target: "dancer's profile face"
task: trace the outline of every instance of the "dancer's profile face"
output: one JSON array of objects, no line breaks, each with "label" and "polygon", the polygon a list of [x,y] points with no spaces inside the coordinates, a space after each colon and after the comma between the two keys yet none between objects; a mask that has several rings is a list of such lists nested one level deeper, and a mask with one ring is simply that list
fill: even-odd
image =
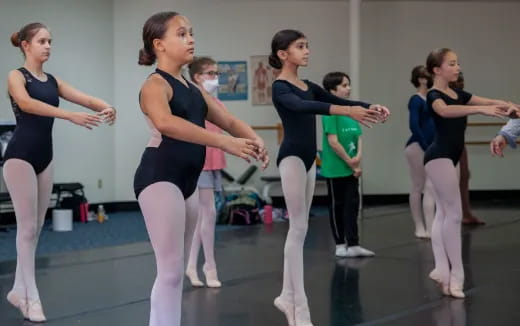
[{"label": "dancer's profile face", "polygon": [[179,15],[170,19],[167,24],[167,29],[163,39],[154,39],[154,47],[158,58],[162,56],[176,63],[185,64],[193,61],[195,41],[193,37],[193,29],[189,20],[184,16]]},{"label": "dancer's profile face", "polygon": [[445,54],[443,61],[440,67],[434,68],[434,73],[439,77],[443,79],[448,82],[455,82],[458,78],[461,70],[456,53],[450,51]]},{"label": "dancer's profile face", "polygon": [[349,98],[351,90],[349,78],[343,77],[342,83],[337,86],[335,90],[331,90],[331,93],[336,96],[343,98]]},{"label": "dancer's profile face", "polygon": [[50,32],[46,28],[41,28],[34,36],[30,41],[23,41],[21,45],[25,54],[26,58],[30,58],[38,62],[45,62],[49,59],[51,51],[51,46],[52,40]]},{"label": "dancer's profile face", "polygon": [[286,51],[282,51],[286,53],[285,56],[286,57],[285,61],[290,62],[298,66],[307,66],[308,64],[310,52],[309,47],[309,41],[305,38],[300,38],[292,43]]}]

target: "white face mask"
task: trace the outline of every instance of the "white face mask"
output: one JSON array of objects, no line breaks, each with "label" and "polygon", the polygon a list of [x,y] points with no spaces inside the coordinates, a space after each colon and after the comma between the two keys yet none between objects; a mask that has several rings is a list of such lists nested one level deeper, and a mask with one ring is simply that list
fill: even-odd
[{"label": "white face mask", "polygon": [[216,78],[214,79],[204,80],[202,85],[205,90],[209,93],[213,95],[215,95],[216,92],[219,85],[219,81],[218,78]]}]

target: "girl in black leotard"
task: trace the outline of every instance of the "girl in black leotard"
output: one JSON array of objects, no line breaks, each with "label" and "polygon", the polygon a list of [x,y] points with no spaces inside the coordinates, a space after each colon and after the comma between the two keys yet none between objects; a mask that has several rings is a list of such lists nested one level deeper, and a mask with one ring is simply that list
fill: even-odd
[{"label": "girl in black leotard", "polygon": [[[211,96],[186,80],[181,74],[181,68],[193,60],[194,44],[191,24],[188,19],[174,12],[162,12],[149,17],[143,28],[143,40],[144,46],[139,55],[139,65],[151,65],[158,60],[157,69],[143,84],[140,94],[140,106],[152,131],[152,137],[144,152],[134,180],[134,189],[145,220],[157,263],[157,275],[151,294],[150,326],[179,326],[181,321],[181,304],[184,269],[184,256],[188,253],[197,221],[198,205],[197,181],[204,164],[205,146],[216,147],[249,161],[250,157],[261,160],[265,169],[268,163],[268,157],[262,140],[248,125],[232,116],[228,111],[221,109]],[[208,131],[204,127],[204,120],[210,121],[238,138]]]},{"label": "girl in black leotard", "polygon": [[464,273],[461,252],[461,222],[462,212],[459,188],[457,165],[464,147],[464,136],[468,115],[479,114],[496,117],[508,116],[518,109],[512,104],[503,101],[484,98],[476,96],[459,89],[451,89],[448,84],[457,80],[460,70],[456,54],[449,49],[444,48],[431,52],[427,59],[427,69],[434,79],[434,85],[427,95],[427,105],[433,116],[436,126],[436,130],[433,143],[426,149],[424,161],[426,173],[433,185],[436,201],[436,214],[432,228],[432,244],[435,261],[435,269],[430,273],[430,277],[440,283],[443,293],[458,298],[463,298]]},{"label": "girl in black leotard", "polygon": [[[35,280],[35,253],[40,232],[43,225],[52,190],[52,162],[53,158],[52,141],[52,130],[54,118],[66,119],[78,125],[91,129],[104,120],[111,124],[115,121],[115,109],[102,100],[83,94],[66,83],[43,71],[43,64],[49,59],[51,47],[51,36],[47,28],[42,23],[31,23],[12,35],[11,40],[13,45],[20,48],[26,59],[23,67],[10,72],[8,78],[8,91],[17,123],[14,134],[5,151],[4,178],[13,203],[17,221],[17,265],[14,286],[7,296],[8,301],[19,309],[26,319],[36,322],[46,321]],[[60,97],[95,111],[97,115],[68,111],[58,108]]]},{"label": "girl in black leotard", "polygon": [[366,125],[386,119],[389,113],[386,107],[341,99],[331,94],[312,82],[299,79],[297,70],[301,66],[307,66],[309,51],[307,39],[302,33],[294,30],[284,30],[276,33],[272,41],[272,52],[269,59],[270,65],[277,69],[281,69],[281,73],[272,88],[274,105],[282,121],[284,134],[277,161],[280,171],[284,196],[290,218],[290,224],[284,251],[284,273],[282,294],[274,300],[275,306],[284,313],[290,326],[312,326],[303,281],[303,245],[307,229],[309,212],[314,190],[315,176],[316,139],[315,114],[331,114],[348,116]]}]

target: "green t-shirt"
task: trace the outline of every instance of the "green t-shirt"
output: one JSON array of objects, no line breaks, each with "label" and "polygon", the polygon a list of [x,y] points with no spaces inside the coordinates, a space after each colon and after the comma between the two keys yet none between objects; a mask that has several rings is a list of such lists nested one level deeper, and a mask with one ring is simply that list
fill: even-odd
[{"label": "green t-shirt", "polygon": [[348,117],[342,116],[322,116],[323,135],[322,158],[321,174],[325,177],[331,178],[338,177],[344,177],[352,175],[353,171],[348,165],[348,164],[339,157],[330,145],[328,141],[328,134],[336,134],[339,142],[343,147],[348,155],[348,156],[353,157],[357,156],[358,146],[358,139],[362,134],[362,130],[358,122]]}]

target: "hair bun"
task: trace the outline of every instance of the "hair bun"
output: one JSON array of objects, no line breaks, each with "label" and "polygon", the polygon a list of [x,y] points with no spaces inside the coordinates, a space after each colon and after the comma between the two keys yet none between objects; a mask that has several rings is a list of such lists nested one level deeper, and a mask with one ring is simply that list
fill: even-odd
[{"label": "hair bun", "polygon": [[144,65],[149,66],[154,64],[156,60],[156,58],[155,54],[151,54],[143,48],[139,50],[139,55],[138,64],[140,65]]},{"label": "hair bun", "polygon": [[276,69],[281,69],[282,67],[282,63],[278,56],[277,55],[272,53],[269,57],[268,59],[269,65]]},{"label": "hair bun", "polygon": [[10,39],[13,46],[16,47],[20,47],[21,42],[20,41],[19,36],[19,32],[16,32],[12,34]]}]

